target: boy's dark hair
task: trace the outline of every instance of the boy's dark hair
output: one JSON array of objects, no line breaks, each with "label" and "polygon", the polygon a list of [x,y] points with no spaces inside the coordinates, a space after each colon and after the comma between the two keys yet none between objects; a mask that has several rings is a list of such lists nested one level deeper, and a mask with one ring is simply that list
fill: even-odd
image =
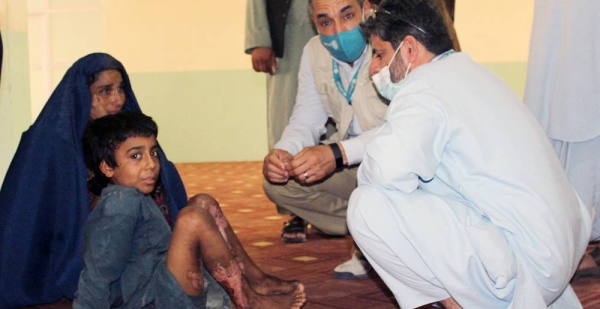
[{"label": "boy's dark hair", "polygon": [[408,35],[415,37],[417,41],[424,45],[426,49],[436,55],[438,55],[453,48],[453,43],[443,19],[435,4],[435,1],[429,0],[383,0],[376,9],[376,13],[363,24],[362,28],[366,36],[372,35],[376,35],[384,41],[390,42],[395,49],[399,46],[400,42]]},{"label": "boy's dark hair", "polygon": [[127,139],[133,137],[149,137],[158,135],[158,129],[156,124],[151,117],[145,115],[137,111],[125,111],[120,113],[109,115],[90,121],[85,130],[83,138],[83,146],[84,158],[87,168],[92,171],[96,177],[104,177],[99,168],[101,162],[105,161],[108,166],[112,168],[118,167],[115,157],[115,150]]}]

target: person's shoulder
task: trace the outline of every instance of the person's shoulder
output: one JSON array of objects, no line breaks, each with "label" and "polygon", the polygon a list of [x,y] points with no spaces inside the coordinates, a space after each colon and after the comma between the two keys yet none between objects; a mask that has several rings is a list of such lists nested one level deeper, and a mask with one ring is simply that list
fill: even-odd
[{"label": "person's shoulder", "polygon": [[305,53],[307,51],[323,50],[327,51],[321,42],[319,35],[316,35],[309,39],[304,48]]},{"label": "person's shoulder", "polygon": [[109,184],[102,192],[102,197],[107,196],[139,196],[143,196],[144,194],[136,188],[135,187]]},{"label": "person's shoulder", "polygon": [[473,61],[468,53],[464,52],[454,52],[436,61],[434,61],[425,66],[424,67],[423,73],[428,72],[429,74],[438,75],[440,70],[442,71],[449,70],[454,71],[460,68],[463,70],[468,70],[469,67],[474,66],[483,66]]},{"label": "person's shoulder", "polygon": [[130,187],[117,185],[108,185],[102,192],[100,200],[94,210],[95,211],[104,213],[105,215],[134,213],[138,211],[139,207],[142,203],[142,199],[144,198],[144,194],[134,187]]},{"label": "person's shoulder", "polygon": [[[307,61],[310,68],[313,74],[319,71],[323,71],[328,72],[331,68],[331,62],[333,58],[329,52],[322,43],[318,34],[317,36],[312,37],[305,46],[302,57]],[[332,75],[328,75],[329,78]]]}]

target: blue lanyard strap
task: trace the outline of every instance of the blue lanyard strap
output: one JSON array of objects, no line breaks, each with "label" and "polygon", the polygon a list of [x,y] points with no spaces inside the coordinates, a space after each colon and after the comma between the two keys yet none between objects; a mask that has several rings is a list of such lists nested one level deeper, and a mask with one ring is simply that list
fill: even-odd
[{"label": "blue lanyard strap", "polygon": [[360,70],[360,66],[362,62],[354,64],[359,66],[356,71],[348,86],[348,91],[344,87],[340,75],[340,68],[338,63],[332,58],[332,67],[334,79],[336,84],[339,91],[346,99],[349,105],[353,104],[352,103],[352,96],[356,86],[358,74]]}]

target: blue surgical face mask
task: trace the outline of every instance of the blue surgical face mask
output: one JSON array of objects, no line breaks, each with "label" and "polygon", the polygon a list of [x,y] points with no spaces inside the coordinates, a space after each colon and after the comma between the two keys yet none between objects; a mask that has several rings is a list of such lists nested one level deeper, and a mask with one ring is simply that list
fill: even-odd
[{"label": "blue surgical face mask", "polygon": [[402,45],[403,41],[402,41],[399,46],[396,50],[392,58],[388,64],[384,67],[380,69],[378,73],[374,74],[371,78],[378,92],[385,98],[391,101],[394,96],[400,89],[400,81],[406,77],[410,69],[411,63],[408,65],[403,78],[399,81],[395,83],[391,81],[391,74],[389,68],[399,51]]},{"label": "blue surgical face mask", "polygon": [[320,34],[320,40],[333,57],[341,61],[349,63],[353,62],[360,57],[366,46],[366,39],[361,31],[360,26],[356,26],[355,28],[329,36]]}]

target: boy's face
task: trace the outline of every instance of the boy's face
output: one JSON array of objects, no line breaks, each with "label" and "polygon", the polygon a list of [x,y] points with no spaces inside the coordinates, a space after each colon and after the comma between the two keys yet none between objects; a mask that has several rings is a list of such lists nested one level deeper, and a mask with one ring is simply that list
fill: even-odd
[{"label": "boy's face", "polygon": [[131,137],[124,141],[115,151],[115,158],[117,165],[115,168],[111,168],[103,161],[99,167],[106,177],[110,178],[112,183],[124,186],[134,187],[146,194],[152,193],[159,176],[160,168],[160,164],[158,156],[158,145],[156,141],[156,136],[150,137]]}]

